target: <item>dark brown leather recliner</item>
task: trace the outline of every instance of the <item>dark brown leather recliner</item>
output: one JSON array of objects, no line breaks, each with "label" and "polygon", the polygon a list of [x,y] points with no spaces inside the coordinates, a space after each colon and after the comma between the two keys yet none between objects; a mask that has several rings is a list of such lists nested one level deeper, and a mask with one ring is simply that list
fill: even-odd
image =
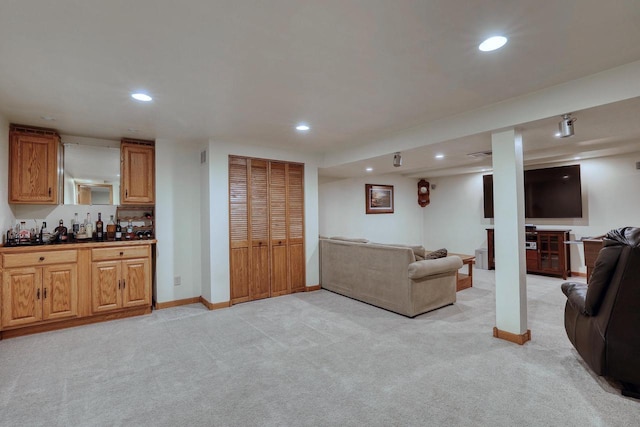
[{"label": "dark brown leather recliner", "polygon": [[565,328],[570,341],[584,360],[596,374],[609,377],[622,383],[623,387],[622,394],[640,399],[640,228],[626,227],[611,231],[605,235],[603,247],[599,253],[588,285],[570,282],[562,284],[562,290],[568,299],[565,308]]}]

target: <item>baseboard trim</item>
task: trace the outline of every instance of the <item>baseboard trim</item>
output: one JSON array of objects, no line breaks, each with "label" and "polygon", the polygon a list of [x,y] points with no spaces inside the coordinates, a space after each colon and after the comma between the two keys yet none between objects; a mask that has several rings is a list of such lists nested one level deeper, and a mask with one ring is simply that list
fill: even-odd
[{"label": "baseboard trim", "polygon": [[6,338],[10,338],[37,333],[45,332],[72,327],[131,317],[150,314],[152,311],[150,306],[142,306],[140,307],[132,308],[89,316],[69,319],[48,323],[29,326],[22,326],[7,330],[0,331],[0,340]]},{"label": "baseboard trim", "polygon": [[494,326],[493,331],[493,336],[497,338],[501,339],[521,345],[531,340],[531,332],[529,329],[523,334],[515,334],[505,331],[501,330]]},{"label": "baseboard trim", "polygon": [[203,297],[201,296],[199,300],[204,305],[210,310],[215,310],[225,308],[227,308],[231,306],[231,302],[229,301],[217,303],[212,303],[208,301]]},{"label": "baseboard trim", "polygon": [[574,272],[572,271],[570,275],[572,277],[587,277],[587,273],[581,272]]},{"label": "baseboard trim", "polygon": [[313,286],[307,286],[305,290],[307,291],[305,292],[310,292],[320,290],[322,289],[321,285],[315,285]]},{"label": "baseboard trim", "polygon": [[165,302],[156,302],[155,309],[164,309],[179,306],[197,303],[201,303],[201,297],[192,297],[194,298],[189,298],[171,301]]}]

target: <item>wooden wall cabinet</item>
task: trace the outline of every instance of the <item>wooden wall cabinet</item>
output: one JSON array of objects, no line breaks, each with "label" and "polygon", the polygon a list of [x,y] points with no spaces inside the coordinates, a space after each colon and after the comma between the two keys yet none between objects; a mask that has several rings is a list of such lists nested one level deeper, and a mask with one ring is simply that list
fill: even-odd
[{"label": "wooden wall cabinet", "polygon": [[73,250],[54,252],[35,252],[28,254],[5,254],[3,258],[2,289],[2,327],[10,327],[33,324],[44,321],[76,317],[78,313],[78,298],[77,251]]},{"label": "wooden wall cabinet", "polygon": [[281,295],[304,290],[306,286],[304,244],[304,165],[300,164],[230,156],[229,161],[230,246],[231,302],[236,303]]},{"label": "wooden wall cabinet", "polygon": [[149,306],[151,302],[151,279],[150,250],[149,246],[132,247],[125,246],[121,247],[97,248],[92,250],[92,313],[98,313],[132,307],[141,306]]},{"label": "wooden wall cabinet", "polygon": [[61,195],[59,166],[61,162],[62,153],[59,136],[55,130],[35,128],[11,124],[10,128],[9,155],[9,204],[58,204]]},{"label": "wooden wall cabinet", "polygon": [[121,139],[121,172],[120,203],[123,205],[153,205],[155,202],[155,145],[154,141],[149,141],[129,139]]},{"label": "wooden wall cabinet", "polygon": [[[569,240],[569,234],[570,230],[541,230],[539,229],[534,232],[528,232],[527,241],[534,241],[536,244],[536,249],[526,249],[526,261],[527,273],[542,274],[562,277],[564,279],[571,275],[570,266],[570,260],[569,247],[565,242]],[[494,229],[487,229],[488,253],[488,269],[495,269]]]}]

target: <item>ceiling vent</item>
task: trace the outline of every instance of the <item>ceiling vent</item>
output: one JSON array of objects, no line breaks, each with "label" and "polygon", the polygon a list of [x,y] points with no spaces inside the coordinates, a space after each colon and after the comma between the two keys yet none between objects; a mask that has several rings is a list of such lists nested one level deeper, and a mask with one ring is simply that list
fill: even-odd
[{"label": "ceiling vent", "polygon": [[476,160],[485,159],[492,156],[492,151],[483,151],[479,152],[471,153],[467,154],[467,156],[473,159],[478,159]]}]

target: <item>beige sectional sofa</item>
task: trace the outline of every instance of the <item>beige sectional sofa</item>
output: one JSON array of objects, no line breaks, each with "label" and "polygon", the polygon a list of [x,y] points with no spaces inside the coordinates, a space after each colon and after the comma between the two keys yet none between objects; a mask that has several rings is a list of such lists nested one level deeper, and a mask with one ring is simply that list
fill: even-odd
[{"label": "beige sectional sofa", "polygon": [[414,317],[422,313],[452,304],[456,301],[456,273],[463,265],[460,257],[452,256],[430,260],[415,261],[413,248],[370,243],[363,239],[321,238],[320,242],[321,272],[321,284],[323,288],[409,317]]}]

